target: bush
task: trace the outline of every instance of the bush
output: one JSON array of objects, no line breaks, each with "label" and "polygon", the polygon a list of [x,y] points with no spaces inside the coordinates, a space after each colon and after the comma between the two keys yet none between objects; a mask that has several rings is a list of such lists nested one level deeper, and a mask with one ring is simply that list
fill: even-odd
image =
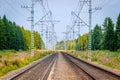
[{"label": "bush", "polygon": [[0,58],[2,58],[2,55],[0,55]]},{"label": "bush", "polygon": [[15,66],[19,67],[20,65],[20,63],[16,60],[12,62],[12,65]]}]

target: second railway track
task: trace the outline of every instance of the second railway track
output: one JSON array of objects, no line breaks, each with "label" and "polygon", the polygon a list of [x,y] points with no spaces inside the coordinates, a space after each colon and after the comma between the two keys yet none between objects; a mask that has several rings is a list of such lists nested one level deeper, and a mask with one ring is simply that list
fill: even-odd
[{"label": "second railway track", "polygon": [[83,60],[79,59],[67,54],[63,55],[67,57],[65,58],[68,58],[70,62],[74,63],[76,65],[80,68],[91,77],[92,77],[93,80],[120,80],[120,75],[114,73],[110,71],[108,71],[104,69],[89,63]]}]

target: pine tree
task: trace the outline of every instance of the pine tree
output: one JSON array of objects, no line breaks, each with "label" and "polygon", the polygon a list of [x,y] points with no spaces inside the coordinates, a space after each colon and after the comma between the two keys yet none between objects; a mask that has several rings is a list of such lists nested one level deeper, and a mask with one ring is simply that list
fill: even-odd
[{"label": "pine tree", "polygon": [[116,40],[115,39],[116,45],[116,49],[120,49],[120,13],[117,19],[116,28],[115,36],[117,37],[115,38]]},{"label": "pine tree", "polygon": [[9,23],[5,15],[4,15],[2,19],[3,22],[5,27],[6,34],[5,38],[6,36],[6,42],[5,40],[6,45],[6,49],[9,49],[10,47],[9,43],[9,39],[10,33],[9,34],[10,30],[8,26]]},{"label": "pine tree", "polygon": [[95,50],[100,50],[101,48],[101,43],[102,35],[102,31],[100,26],[96,25],[93,31],[92,36],[92,49]]},{"label": "pine tree", "polygon": [[114,25],[112,19],[109,17],[105,19],[104,23],[103,27],[104,25],[105,31],[104,36],[105,34],[104,41],[104,48],[108,50],[114,51],[114,36],[115,38],[114,33]]},{"label": "pine tree", "polygon": [[6,49],[7,47],[6,43],[7,39],[7,34],[6,36],[7,32],[6,34],[6,29],[3,21],[2,20],[1,18],[0,20],[0,50]]},{"label": "pine tree", "polygon": [[25,44],[23,35],[20,27],[18,25],[17,26],[15,22],[13,22],[13,26],[15,29],[15,43],[13,44],[17,45],[15,47],[16,50],[22,49],[20,50],[25,50]]}]

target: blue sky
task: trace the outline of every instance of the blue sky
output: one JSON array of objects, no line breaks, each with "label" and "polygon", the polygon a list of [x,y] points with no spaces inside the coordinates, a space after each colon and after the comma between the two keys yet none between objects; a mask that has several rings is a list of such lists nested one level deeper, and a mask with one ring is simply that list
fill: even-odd
[{"label": "blue sky", "polygon": [[[70,24],[71,16],[71,11],[75,11],[76,8],[79,0],[47,0],[49,5],[49,7],[53,14],[53,18],[60,21],[59,23],[55,24],[55,30],[57,34],[58,40],[62,40],[63,39],[63,35],[62,32],[65,32],[66,28],[66,26]],[[29,7],[30,3],[30,0],[0,0],[0,16],[3,16],[5,14],[7,17],[9,19],[16,22],[18,25],[26,27],[24,28],[26,29],[30,29],[30,22],[27,21],[29,16],[30,16],[30,12],[25,9],[21,8],[21,5],[28,5]],[[106,17],[111,17],[113,20],[115,24],[117,17],[120,12],[120,0],[91,0],[93,1],[92,5],[93,3],[93,8],[96,7],[101,7],[102,9],[93,13],[92,18],[92,25],[94,28],[95,24],[99,24],[102,25],[105,18]],[[43,16],[41,15],[45,15],[42,12],[42,10],[39,4],[36,4],[35,11],[37,13],[39,13],[35,15],[35,22]],[[88,15],[87,13],[83,11],[83,13],[81,13],[82,19],[86,21],[87,23],[88,21]],[[84,27],[85,28],[81,28],[81,34],[87,33],[88,32],[88,28]],[[35,30],[40,31],[40,26],[36,26],[35,29]]]}]

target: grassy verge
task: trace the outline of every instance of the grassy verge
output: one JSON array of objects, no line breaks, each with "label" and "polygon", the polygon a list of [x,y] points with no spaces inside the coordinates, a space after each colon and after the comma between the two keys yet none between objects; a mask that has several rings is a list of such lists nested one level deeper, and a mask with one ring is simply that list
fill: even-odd
[{"label": "grassy verge", "polygon": [[14,50],[6,50],[8,51],[4,50],[6,51],[0,51],[0,77],[4,75],[10,71],[17,69],[29,64],[30,63],[43,57],[52,53],[54,52],[47,52],[41,53],[43,52],[36,51],[34,56],[32,58],[29,53],[31,52],[24,52],[20,51],[22,52],[17,52]]},{"label": "grassy verge", "polygon": [[[91,54],[91,60],[92,62],[96,62],[103,65],[116,69],[120,70],[120,52],[116,52],[106,51],[101,51],[97,50],[99,51],[92,51]],[[88,56],[90,55],[88,51],[80,51],[82,52],[77,52],[73,54],[74,53],[69,53],[76,57],[81,58],[87,60],[88,60],[89,57]]]}]

